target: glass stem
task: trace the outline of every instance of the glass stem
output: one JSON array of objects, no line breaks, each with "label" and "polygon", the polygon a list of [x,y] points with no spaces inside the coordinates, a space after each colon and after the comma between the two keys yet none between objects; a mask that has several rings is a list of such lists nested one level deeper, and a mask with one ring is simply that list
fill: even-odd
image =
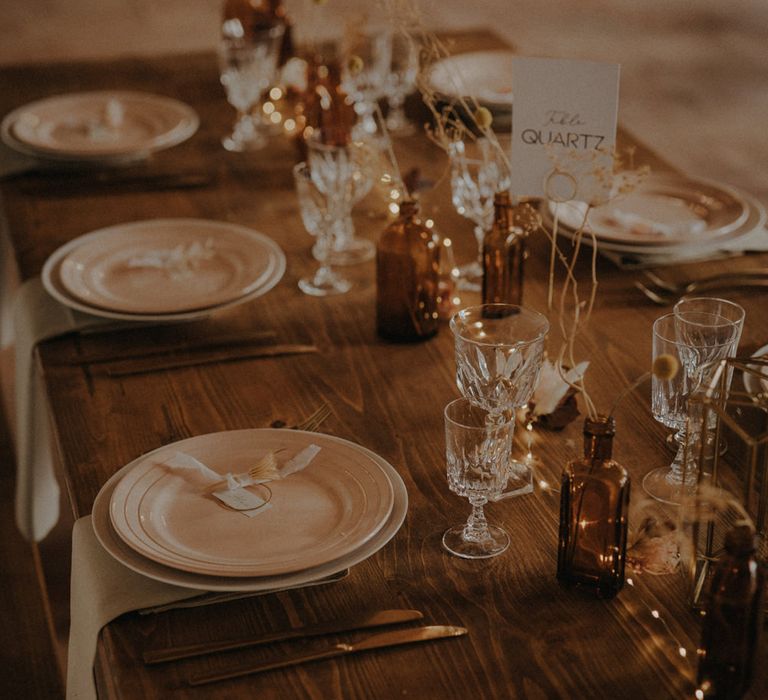
[{"label": "glass stem", "polygon": [[477,241],[478,247],[478,252],[477,261],[481,268],[483,264],[483,245],[485,236],[485,232],[481,226],[478,225],[474,227],[474,233]]},{"label": "glass stem", "polygon": [[472,511],[464,528],[463,535],[464,539],[471,542],[483,542],[490,539],[490,535],[483,508],[487,502],[487,498],[483,496],[473,496],[469,498],[472,507]]},{"label": "glass stem", "polygon": [[695,468],[694,445],[696,442],[696,435],[689,435],[686,427],[683,427],[675,434],[674,438],[678,448],[674,458],[670,466],[670,471],[666,478],[671,483],[676,484],[689,483],[693,481],[695,477]]}]

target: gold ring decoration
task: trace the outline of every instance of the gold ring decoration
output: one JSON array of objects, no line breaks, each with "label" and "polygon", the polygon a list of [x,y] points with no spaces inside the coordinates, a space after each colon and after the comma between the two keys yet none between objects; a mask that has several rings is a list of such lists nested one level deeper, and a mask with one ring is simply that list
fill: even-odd
[{"label": "gold ring decoration", "polygon": [[552,201],[557,202],[566,202],[574,199],[578,190],[578,183],[576,177],[571,173],[555,167],[546,177],[544,181],[544,191],[547,198]]},{"label": "gold ring decoration", "polygon": [[270,487],[263,483],[258,484],[254,484],[250,485],[255,489],[264,489],[266,492],[266,499],[260,491],[258,495],[264,500],[264,503],[256,508],[249,510],[257,510],[266,506],[271,500],[272,496],[272,492]]}]

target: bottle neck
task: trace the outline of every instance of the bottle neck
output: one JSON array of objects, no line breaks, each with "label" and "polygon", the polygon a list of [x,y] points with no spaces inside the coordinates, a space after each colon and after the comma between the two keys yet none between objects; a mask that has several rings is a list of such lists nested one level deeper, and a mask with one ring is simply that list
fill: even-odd
[{"label": "bottle neck", "polygon": [[585,418],[583,436],[584,434],[584,454],[585,458],[595,460],[607,460],[612,458],[613,439],[615,432],[615,423],[613,419],[603,416],[599,416],[595,419]]},{"label": "bottle neck", "polygon": [[414,200],[407,199],[402,201],[399,206],[400,217],[406,220],[410,220],[416,217],[419,212],[419,204]]},{"label": "bottle neck", "polygon": [[512,213],[512,208],[509,193],[505,191],[501,192],[497,192],[494,197],[494,227],[502,231],[506,232],[511,229],[513,224]]}]

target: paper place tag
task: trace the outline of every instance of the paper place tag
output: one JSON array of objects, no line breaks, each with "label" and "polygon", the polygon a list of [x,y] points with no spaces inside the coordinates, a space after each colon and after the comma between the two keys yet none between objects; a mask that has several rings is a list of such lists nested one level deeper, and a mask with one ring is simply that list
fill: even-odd
[{"label": "paper place tag", "polygon": [[613,183],[613,167],[618,107],[619,65],[572,60],[516,57],[513,61],[513,94],[511,162],[511,192],[516,196],[545,197],[554,201],[578,200],[598,205],[608,199]]},{"label": "paper place tag", "polygon": [[269,509],[272,505],[253,492],[245,488],[229,489],[225,488],[213,492],[213,496],[229,507],[249,517],[253,517]]}]

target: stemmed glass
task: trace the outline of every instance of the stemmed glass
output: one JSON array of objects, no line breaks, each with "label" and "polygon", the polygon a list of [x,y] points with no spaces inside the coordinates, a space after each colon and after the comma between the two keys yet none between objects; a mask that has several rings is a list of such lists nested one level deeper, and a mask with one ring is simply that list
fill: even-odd
[{"label": "stemmed glass", "polygon": [[409,37],[401,33],[394,33],[391,38],[391,62],[385,87],[385,91],[389,110],[385,123],[390,134],[404,136],[414,133],[415,127],[406,117],[404,109],[405,99],[414,88],[419,66],[418,46]]},{"label": "stemmed glass", "polygon": [[683,495],[694,490],[697,476],[693,456],[700,437],[700,429],[689,417],[689,399],[700,385],[707,380],[708,374],[720,360],[735,354],[741,333],[743,314],[738,321],[716,313],[683,310],[664,315],[653,323],[653,360],[664,354],[674,356],[681,368],[672,379],[652,378],[652,412],[657,421],[676,431],[674,438],[679,448],[671,465],[657,468],[649,472],[643,479],[643,489],[652,497],[662,502],[677,505]]},{"label": "stemmed glass", "polygon": [[[354,204],[361,200],[371,189],[374,179],[375,154],[369,145],[359,142],[352,142],[344,146],[323,144],[319,139],[313,138],[308,141],[308,162],[312,179],[318,190],[328,197],[330,210],[335,222],[336,233],[331,247],[326,255],[329,263],[336,265],[352,265],[371,259],[375,253],[375,246],[372,242],[355,237],[354,227],[351,214]],[[320,251],[313,249],[313,253],[317,259]]]},{"label": "stemmed glass", "polygon": [[360,140],[375,138],[379,127],[374,116],[377,101],[385,95],[392,57],[392,31],[385,27],[370,27],[370,33],[357,33],[347,38],[344,54],[346,59],[342,75],[342,87],[354,102],[355,110],[359,118],[353,130],[354,138]]},{"label": "stemmed glass", "polygon": [[218,53],[221,82],[225,89],[228,101],[237,111],[237,117],[232,133],[222,139],[222,144],[226,150],[238,152],[258,150],[267,144],[266,127],[257,110],[252,109],[261,101],[262,95],[275,78],[284,29],[282,25],[245,31],[239,21],[225,23]]},{"label": "stemmed glass", "polygon": [[[490,304],[466,308],[454,315],[450,324],[455,339],[456,383],[463,396],[476,406],[487,412],[486,423],[489,430],[514,420],[514,410],[528,403],[536,386],[543,360],[545,341],[550,326],[546,317],[535,311],[514,305],[502,304]],[[505,462],[506,475],[513,480],[513,489],[498,498],[531,492],[532,488],[530,468],[512,461],[508,451]]]},{"label": "stemmed glass", "polygon": [[317,237],[316,257],[322,263],[313,276],[302,278],[297,285],[304,293],[315,296],[326,296],[345,293],[351,288],[351,282],[338,275],[331,267],[328,253],[332,248],[340,223],[334,216],[332,203],[327,194],[321,191],[313,180],[307,163],[301,162],[292,169],[303,223],[308,232]]},{"label": "stemmed glass", "polygon": [[507,482],[506,459],[512,448],[514,421],[488,426],[488,412],[472,404],[465,398],[459,398],[448,404],[444,411],[445,425],[447,476],[450,490],[460,496],[468,498],[472,506],[472,511],[466,523],[449,529],[444,533],[442,540],[444,547],[451,553],[461,557],[474,559],[492,557],[506,550],[510,541],[508,533],[500,527],[488,525],[484,512],[484,504],[500,496]]},{"label": "stemmed glass", "polygon": [[473,150],[466,142],[458,140],[451,143],[448,150],[451,172],[452,202],[458,213],[476,223],[474,230],[478,246],[478,255],[475,260],[459,268],[459,288],[480,291],[483,271],[482,264],[483,240],[485,233],[491,229],[493,221],[493,202],[495,193],[508,189],[510,185],[510,174],[508,165],[499,147],[485,138],[479,138]]}]

